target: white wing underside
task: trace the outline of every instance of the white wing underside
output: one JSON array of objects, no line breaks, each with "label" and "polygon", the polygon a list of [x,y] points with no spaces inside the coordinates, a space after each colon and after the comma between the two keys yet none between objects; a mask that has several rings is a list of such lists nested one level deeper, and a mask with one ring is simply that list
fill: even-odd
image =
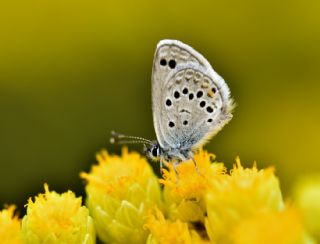
[{"label": "white wing underside", "polygon": [[193,149],[204,143],[212,136],[218,132],[232,117],[233,100],[230,97],[230,92],[228,87],[223,78],[218,75],[204,57],[189,46],[179,41],[173,40],[163,40],[158,43],[154,58],[152,76],[152,102],[154,126],[156,133],[157,139],[161,147],[165,149]]}]

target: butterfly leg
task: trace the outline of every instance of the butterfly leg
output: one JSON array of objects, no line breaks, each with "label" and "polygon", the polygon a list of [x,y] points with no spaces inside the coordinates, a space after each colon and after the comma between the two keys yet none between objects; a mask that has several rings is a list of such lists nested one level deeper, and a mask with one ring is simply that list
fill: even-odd
[{"label": "butterfly leg", "polygon": [[177,181],[176,184],[178,184],[180,177],[176,167],[181,163],[181,161],[177,161],[173,163],[173,167],[177,177]]},{"label": "butterfly leg", "polygon": [[163,171],[163,161],[164,160],[160,159],[160,175],[162,175]]},{"label": "butterfly leg", "polygon": [[196,162],[194,158],[192,158],[192,160],[199,175],[202,175]]}]

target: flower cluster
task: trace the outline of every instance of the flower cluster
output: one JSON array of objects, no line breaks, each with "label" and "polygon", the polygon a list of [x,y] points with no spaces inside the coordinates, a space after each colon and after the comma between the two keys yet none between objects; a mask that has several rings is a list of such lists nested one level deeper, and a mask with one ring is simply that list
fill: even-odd
[{"label": "flower cluster", "polygon": [[278,178],[274,175],[274,168],[259,169],[254,163],[252,167],[245,168],[238,157],[232,169],[228,171],[224,164],[214,161],[216,156],[201,149],[195,154],[194,160],[183,162],[176,167],[177,173],[169,161],[166,165],[162,177],[158,178],[145,158],[139,154],[123,148],[121,156],[111,155],[105,150],[97,154],[98,164],[94,165],[89,173],[82,172],[80,176],[86,184],[86,206],[82,206],[82,200],[70,191],[60,194],[53,191],[45,184],[45,192],[28,201],[26,214],[21,220],[15,215],[15,206],[9,206],[0,212],[0,235],[1,243],[9,244],[28,243],[75,243],[92,244],[96,242],[96,234],[103,243],[191,244],[191,243],[202,244],[208,243],[221,244],[293,243],[312,244],[320,241],[320,176],[315,176],[300,180],[294,189],[292,201],[286,203],[283,199]]},{"label": "flower cluster", "polygon": [[170,163],[166,164],[167,168],[163,170],[163,177],[158,179],[145,159],[136,153],[129,153],[125,147],[121,156],[113,156],[104,151],[97,155],[98,165],[93,166],[90,173],[82,173],[81,177],[86,180],[87,205],[93,217],[99,238],[106,243],[146,243],[150,244],[173,243],[240,243],[316,243],[309,235],[309,230],[303,222],[300,209],[284,202],[281,192],[278,179],[275,175],[273,167],[259,170],[255,164],[249,168],[244,168],[238,157],[232,170],[229,173],[223,163],[215,162],[215,155],[200,149],[195,156],[196,168],[192,160],[179,164],[176,168],[177,174]]}]

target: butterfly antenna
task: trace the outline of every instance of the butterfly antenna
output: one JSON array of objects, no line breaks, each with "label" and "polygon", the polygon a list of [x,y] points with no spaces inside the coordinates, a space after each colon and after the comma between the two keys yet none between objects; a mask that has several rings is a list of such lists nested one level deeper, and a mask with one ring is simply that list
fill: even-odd
[{"label": "butterfly antenna", "polygon": [[132,136],[129,136],[117,133],[113,131],[111,131],[111,135],[110,142],[112,144],[147,144],[152,145],[153,143],[153,142],[144,138]]}]

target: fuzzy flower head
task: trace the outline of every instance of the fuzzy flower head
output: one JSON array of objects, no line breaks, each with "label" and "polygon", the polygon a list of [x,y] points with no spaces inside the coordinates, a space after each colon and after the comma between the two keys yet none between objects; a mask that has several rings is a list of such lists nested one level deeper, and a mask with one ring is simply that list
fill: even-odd
[{"label": "fuzzy flower head", "polygon": [[236,164],[230,174],[231,175],[225,175],[223,180],[219,181],[214,181],[207,193],[206,199],[207,201],[207,212],[208,216],[206,220],[206,228],[210,239],[215,241],[218,243],[228,243],[229,233],[239,224],[240,220],[248,218],[256,214],[271,211],[279,211],[283,209],[284,205],[278,180],[275,176],[273,168],[269,168],[259,171],[255,165],[251,168],[242,168],[239,158],[236,159]]},{"label": "fuzzy flower head", "polygon": [[145,243],[148,233],[143,227],[145,215],[150,208],[156,206],[161,206],[161,197],[160,186],[156,177],[147,161],[137,153],[129,153],[125,147],[122,152],[122,156],[110,155],[105,151],[103,151],[97,155],[98,165],[93,166],[90,173],[82,173],[81,177],[87,181],[86,189],[87,195],[87,204],[94,219],[98,235],[101,240],[109,243]]},{"label": "fuzzy flower head", "polygon": [[0,211],[0,237],[1,243],[6,244],[18,244],[22,243],[20,236],[20,226],[21,224],[19,218],[14,214],[15,210],[15,206],[12,205],[7,208]]},{"label": "fuzzy flower head", "polygon": [[310,243],[314,243],[312,239],[311,239],[306,235],[302,224],[302,220],[298,211],[292,207],[287,207],[284,211],[276,212],[278,211],[260,213],[253,217],[248,219],[244,219],[234,230],[232,234],[233,242],[231,243],[240,244],[258,244],[281,243],[285,243],[289,244],[294,243]]},{"label": "fuzzy flower head", "polygon": [[168,163],[168,170],[164,170],[163,177],[165,179],[160,179],[160,183],[164,184],[164,196],[168,214],[171,219],[180,219],[187,222],[189,221],[194,222],[199,221],[203,221],[204,219],[206,209],[205,198],[205,194],[212,180],[218,180],[225,172],[225,166],[221,163],[213,163],[215,156],[212,154],[200,149],[198,153],[196,154],[194,159],[199,169],[200,173],[197,171],[193,161],[191,160],[182,163],[177,166],[178,176],[175,172],[172,165]]},{"label": "fuzzy flower head", "polygon": [[45,185],[45,193],[38,195],[33,202],[31,198],[30,198],[27,205],[27,212],[22,221],[22,236],[25,243],[30,243],[34,244],[39,243],[83,243],[88,244],[95,243],[95,236],[93,222],[86,207],[81,205],[81,198],[77,198],[74,193],[70,191],[60,194],[53,191],[49,191],[48,185]]},{"label": "fuzzy flower head", "polygon": [[183,222],[179,220],[172,221],[165,218],[162,212],[157,209],[152,210],[154,211],[150,211],[146,218],[145,228],[149,230],[150,232],[147,240],[147,244],[165,244],[169,243],[182,244],[203,244],[210,242],[207,240],[203,240],[195,231],[188,228],[188,224]]}]

